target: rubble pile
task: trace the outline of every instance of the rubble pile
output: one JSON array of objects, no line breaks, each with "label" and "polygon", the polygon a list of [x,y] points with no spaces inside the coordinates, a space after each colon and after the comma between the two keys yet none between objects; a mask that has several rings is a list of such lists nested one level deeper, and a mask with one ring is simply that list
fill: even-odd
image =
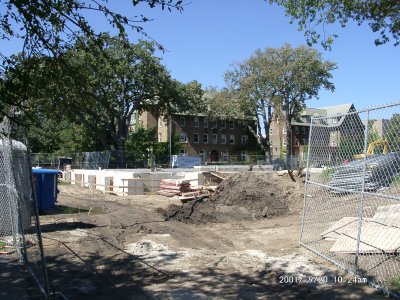
[{"label": "rubble pile", "polygon": [[252,220],[300,213],[303,201],[303,184],[301,180],[294,182],[289,178],[281,177],[274,173],[258,172],[246,172],[236,174],[223,180],[216,189],[214,193],[202,194],[190,201],[181,205],[172,205],[163,213],[167,220],[175,220],[187,223],[227,222],[231,221]]}]

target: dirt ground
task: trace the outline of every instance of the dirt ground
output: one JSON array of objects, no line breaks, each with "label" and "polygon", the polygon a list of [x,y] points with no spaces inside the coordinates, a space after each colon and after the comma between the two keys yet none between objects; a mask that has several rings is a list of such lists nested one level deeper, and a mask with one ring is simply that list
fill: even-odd
[{"label": "dirt ground", "polygon": [[56,209],[50,214],[41,216],[43,241],[52,288],[70,299],[379,299],[384,297],[368,285],[353,283],[334,283],[334,277],[339,275],[346,276],[332,265],[299,246],[301,194],[297,194],[295,203],[285,201],[285,213],[269,215],[265,218],[233,220],[214,223],[185,223],[172,220],[166,221],[162,213],[168,211],[170,204],[181,205],[179,200],[156,195],[122,197],[104,194],[69,185],[61,185]]}]

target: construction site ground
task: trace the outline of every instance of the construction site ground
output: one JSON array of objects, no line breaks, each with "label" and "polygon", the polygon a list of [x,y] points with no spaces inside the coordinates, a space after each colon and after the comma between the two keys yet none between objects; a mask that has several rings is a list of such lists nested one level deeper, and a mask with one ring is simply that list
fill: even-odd
[{"label": "construction site ground", "polygon": [[173,220],[166,221],[165,215],[171,204],[181,205],[179,200],[157,195],[142,195],[121,197],[71,185],[61,185],[56,210],[41,217],[43,242],[52,289],[71,299],[260,299],[384,299],[383,295],[367,284],[350,282],[334,283],[334,277],[347,275],[331,264],[299,246],[301,215],[301,188],[298,189],[298,203],[292,203],[286,214],[273,215],[253,220],[233,220],[216,223],[180,222]]}]

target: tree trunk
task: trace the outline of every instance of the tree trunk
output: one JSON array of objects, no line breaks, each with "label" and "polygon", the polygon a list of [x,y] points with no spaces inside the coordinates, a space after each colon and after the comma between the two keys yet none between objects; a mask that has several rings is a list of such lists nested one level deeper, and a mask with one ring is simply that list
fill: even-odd
[{"label": "tree trunk", "polygon": [[289,100],[286,100],[285,103],[286,123],[285,121],[286,129],[286,166],[289,171],[292,167],[291,161],[292,151],[292,136],[291,121],[292,117],[291,116],[290,109]]}]

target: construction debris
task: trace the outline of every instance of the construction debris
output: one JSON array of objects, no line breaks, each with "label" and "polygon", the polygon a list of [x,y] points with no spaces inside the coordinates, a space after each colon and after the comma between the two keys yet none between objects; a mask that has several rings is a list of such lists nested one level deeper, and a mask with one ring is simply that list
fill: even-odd
[{"label": "construction debris", "polygon": [[[166,218],[188,223],[228,222],[233,221],[250,220],[287,215],[293,213],[298,213],[301,209],[303,201],[303,184],[291,181],[290,178],[284,179],[273,173],[245,172],[228,177],[220,184],[216,187],[209,186],[202,189],[195,194],[182,195],[182,200],[195,200],[188,203],[184,203],[182,206],[172,205],[164,212]],[[201,202],[196,201],[200,198],[204,198]],[[194,206],[191,204],[194,202],[198,203]],[[204,199],[208,194],[208,199]]]},{"label": "construction debris", "polygon": [[[364,190],[369,191],[375,191],[380,188],[388,186],[393,178],[400,172],[400,152],[393,152],[388,154],[382,154],[372,155],[364,159],[359,160],[355,160],[347,164],[339,166],[333,169],[334,172],[331,180],[329,183],[330,186],[342,189],[342,191],[336,190],[332,190],[332,193],[339,194],[345,194],[351,192],[363,190],[363,182],[364,184]],[[366,167],[365,174],[364,173],[364,167]]]},{"label": "construction debris", "polygon": [[160,182],[160,190],[156,193],[158,194],[170,197],[182,195],[182,193],[189,192],[191,191],[190,184],[191,183],[187,180],[177,179],[162,179]]},{"label": "construction debris", "polygon": [[[378,206],[375,215],[371,218],[366,218],[361,220],[357,217],[345,217],[339,220],[321,234],[322,238],[326,240],[335,242],[329,251],[333,252],[354,254],[358,252],[362,254],[380,253],[384,254],[397,253],[400,246],[400,226],[399,222],[400,214],[400,205]],[[356,245],[359,237],[359,246]],[[360,224],[361,226],[361,235],[360,232]]]}]

